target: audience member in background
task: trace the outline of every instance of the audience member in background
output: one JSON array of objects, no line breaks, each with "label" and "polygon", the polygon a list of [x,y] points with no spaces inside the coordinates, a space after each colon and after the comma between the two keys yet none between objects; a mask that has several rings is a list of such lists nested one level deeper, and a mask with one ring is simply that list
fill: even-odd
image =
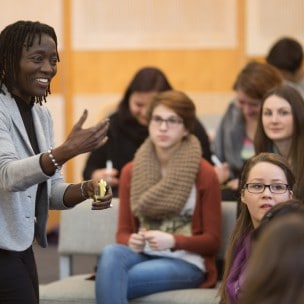
[{"label": "audience member in background", "polygon": [[[285,304],[289,303],[296,304],[300,304],[304,303],[304,282],[303,278],[304,268],[304,262],[303,258],[304,248],[304,214],[303,203],[301,206],[292,211],[285,210],[286,214],[274,217],[270,222],[266,224],[258,240],[254,243],[251,255],[246,268],[246,277],[243,290],[240,296],[240,304],[254,304],[258,303],[267,304]],[[287,206],[281,206],[285,209],[289,207],[287,202]]]},{"label": "audience member in background", "polygon": [[244,270],[251,250],[252,236],[252,231],[258,227],[265,213],[275,205],[281,202],[291,199],[293,195],[292,191],[295,181],[294,176],[285,158],[275,153],[261,153],[249,159],[245,164],[240,177],[239,190],[239,194],[240,212],[233,232],[231,236],[231,240],[228,246],[225,259],[225,268],[222,283],[220,289],[221,303],[226,304],[234,304],[239,303],[239,297],[242,292],[244,280]]},{"label": "audience member in background", "polygon": [[304,80],[303,49],[301,44],[296,40],[290,37],[284,37],[275,42],[270,49],[266,59],[267,62],[281,71],[285,83],[297,89],[304,99]]},{"label": "audience member in background", "polygon": [[296,178],[296,184],[293,190],[296,197],[299,198],[304,199],[304,176],[303,172],[304,164],[304,151],[303,147],[304,139],[304,100],[298,92],[297,90],[287,85],[282,85],[272,90],[265,95],[262,105],[261,112],[259,117],[257,130],[254,141],[256,153],[265,152],[275,152],[285,157],[290,164]]},{"label": "audience member in background", "polygon": [[234,84],[233,88],[236,94],[235,98],[230,104],[223,117],[217,130],[214,142],[214,152],[219,159],[223,164],[215,167],[220,182],[224,187],[222,194],[223,200],[235,200],[237,193],[239,175],[245,161],[256,153],[254,151],[253,141],[257,125],[258,118],[260,110],[262,98],[268,90],[282,83],[282,78],[279,72],[274,68],[268,64],[256,62],[249,62],[241,71],[238,75]]},{"label": "audience member in background", "polygon": [[280,218],[288,214],[297,213],[297,214],[301,212],[304,217],[304,205],[303,200],[293,198],[285,202],[280,203],[274,206],[268,211],[266,212],[259,225],[254,231],[253,234],[253,241],[256,242],[260,237],[265,228],[268,224],[268,223],[274,219]]},{"label": "audience member in background", "polygon": [[[119,104],[116,112],[110,116],[110,125],[108,133],[108,140],[106,144],[93,152],[89,155],[83,172],[83,179],[89,179],[91,178],[98,179],[104,178],[112,186],[113,194],[117,197],[120,172],[123,166],[128,162],[132,160],[137,149],[144,141],[148,135],[146,111],[153,97],[159,92],[173,89],[166,76],[160,69],[153,67],[144,67],[136,73],[127,88],[122,99]],[[209,140],[208,136],[204,128],[197,118],[196,118],[193,132],[198,138],[201,143],[202,151],[204,158],[211,162],[211,156]],[[107,160],[111,160],[113,165],[113,170],[110,171],[106,169],[106,164]]]},{"label": "audience member in background", "polygon": [[179,289],[214,286],[217,280],[215,257],[220,244],[221,232],[220,186],[212,165],[202,158],[200,144],[196,137],[191,134],[195,119],[195,105],[183,92],[167,91],[155,96],[147,114],[149,129],[149,136],[137,152],[134,159],[123,168],[120,180],[119,198],[120,200],[117,239],[118,244],[108,246],[103,250],[98,263],[96,286],[97,303],[126,303],[131,299],[158,292]]},{"label": "audience member in background", "polygon": [[39,304],[39,285],[35,259],[32,246],[34,240],[42,247],[47,247],[46,228],[49,208],[63,210],[73,207],[88,198],[94,198],[93,209],[109,209],[112,196],[109,188],[103,201],[95,202],[95,192],[98,188],[97,181],[91,180],[73,184],[65,183],[60,171],[63,164],[77,155],[91,151],[105,142],[108,125],[107,120],[84,130],[83,125],[88,115],[86,110],[72,129],[69,135],[61,145],[54,146],[54,137],[53,122],[49,111],[44,104],[49,93],[51,81],[57,72],[57,65],[59,58],[57,47],[57,35],[51,26],[39,22],[25,21],[18,21],[5,27],[0,35],[0,187],[0,302],[12,304]]}]

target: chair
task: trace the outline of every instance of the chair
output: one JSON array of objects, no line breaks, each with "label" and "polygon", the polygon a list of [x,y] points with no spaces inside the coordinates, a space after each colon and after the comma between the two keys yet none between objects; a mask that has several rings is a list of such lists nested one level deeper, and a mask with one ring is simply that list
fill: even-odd
[{"label": "chair", "polygon": [[[60,280],[44,285],[40,285],[40,304],[69,304],[73,303],[84,304],[95,304],[95,288],[94,281],[86,280],[89,274],[77,275],[73,275],[72,267],[73,265],[73,256],[77,254],[94,255],[98,257],[103,247],[108,244],[115,243],[115,237],[117,224],[118,206],[118,199],[113,199],[113,208],[101,211],[95,211],[91,210],[91,203],[89,200],[77,206],[71,210],[61,212],[60,230],[58,251],[60,256],[59,260],[60,274]],[[194,304],[218,304],[219,300],[216,298],[217,288],[212,289],[192,289],[176,290],[158,293],[132,300],[130,304],[140,303],[159,304],[181,303]],[[223,259],[226,246],[235,223],[237,206],[236,202],[225,202],[222,202],[222,237],[221,246],[218,255],[218,259]]]}]

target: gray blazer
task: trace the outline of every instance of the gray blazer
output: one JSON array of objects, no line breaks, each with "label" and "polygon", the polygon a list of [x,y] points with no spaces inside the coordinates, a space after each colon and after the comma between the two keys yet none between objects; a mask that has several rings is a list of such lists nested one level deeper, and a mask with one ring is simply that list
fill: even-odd
[{"label": "gray blazer", "polygon": [[[27,249],[32,243],[35,238],[42,247],[47,247],[46,228],[48,213],[48,209],[68,209],[63,203],[63,196],[66,189],[69,184],[63,182],[61,174],[57,172],[51,177],[46,175],[42,170],[39,162],[41,154],[35,155],[30,143],[22,118],[16,103],[9,93],[5,89],[6,95],[0,92],[0,248],[8,250],[21,251]],[[53,122],[50,114],[46,106],[42,106],[35,104],[32,110],[37,139],[41,153],[46,152],[54,143]],[[35,200],[38,184],[45,181],[47,182],[37,206],[37,218],[35,218]]]}]

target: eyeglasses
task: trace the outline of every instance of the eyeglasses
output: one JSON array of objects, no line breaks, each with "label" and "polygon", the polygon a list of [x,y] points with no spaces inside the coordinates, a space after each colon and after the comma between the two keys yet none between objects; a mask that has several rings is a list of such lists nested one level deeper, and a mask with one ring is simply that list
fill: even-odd
[{"label": "eyeglasses", "polygon": [[271,193],[279,194],[283,194],[284,193],[289,189],[289,185],[287,184],[279,183],[275,183],[267,185],[266,184],[258,183],[247,183],[245,186],[245,187],[250,193],[254,193],[258,194],[259,193],[263,193],[266,187],[268,187]]},{"label": "eyeglasses", "polygon": [[159,127],[165,122],[167,128],[176,128],[179,124],[183,123],[183,120],[179,118],[175,117],[170,117],[166,119],[163,119],[162,117],[155,115],[156,116],[152,116],[151,121],[153,124]]}]

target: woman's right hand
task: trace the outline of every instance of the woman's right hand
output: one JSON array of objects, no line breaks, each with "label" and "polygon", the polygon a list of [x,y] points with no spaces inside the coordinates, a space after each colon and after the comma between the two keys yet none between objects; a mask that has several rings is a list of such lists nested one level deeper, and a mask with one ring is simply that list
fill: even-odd
[{"label": "woman's right hand", "polygon": [[214,166],[214,169],[217,175],[218,179],[221,185],[222,184],[224,183],[229,179],[230,175],[230,168],[228,164],[228,163],[225,162],[220,165],[218,165]]},{"label": "woman's right hand", "polygon": [[119,181],[118,174],[118,170],[114,168],[110,170],[106,169],[107,168],[103,168],[101,169],[97,169],[93,171],[91,178],[94,179],[99,180],[103,179],[104,180],[110,185],[113,187],[114,186],[118,186]]},{"label": "woman's right hand", "polygon": [[145,244],[145,240],[144,236],[140,233],[132,233],[129,239],[128,245],[133,251],[138,252],[143,252]]}]

